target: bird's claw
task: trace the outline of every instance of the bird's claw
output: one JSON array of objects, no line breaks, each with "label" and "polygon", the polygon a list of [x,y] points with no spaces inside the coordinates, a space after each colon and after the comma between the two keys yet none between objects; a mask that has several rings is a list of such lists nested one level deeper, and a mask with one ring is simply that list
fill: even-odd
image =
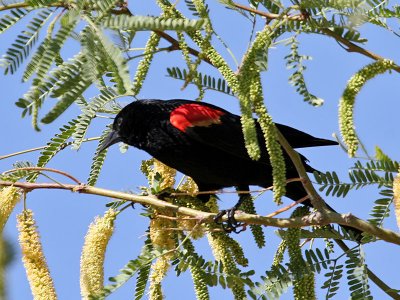
[{"label": "bird's claw", "polygon": [[[222,226],[223,230],[228,233],[229,233],[233,232],[237,234],[247,229],[244,223],[238,222],[235,218],[235,213],[237,209],[238,208],[234,207],[226,210],[221,210],[214,218],[215,223]],[[227,215],[227,221],[225,222],[221,221],[221,219],[226,213]]]}]

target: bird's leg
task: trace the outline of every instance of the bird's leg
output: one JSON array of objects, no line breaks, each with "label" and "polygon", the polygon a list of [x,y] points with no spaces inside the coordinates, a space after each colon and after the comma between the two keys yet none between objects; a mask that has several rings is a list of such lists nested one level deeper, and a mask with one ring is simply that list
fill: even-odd
[{"label": "bird's leg", "polygon": [[[240,194],[239,196],[239,200],[232,208],[224,210],[222,210],[218,213],[214,219],[214,220],[217,224],[221,225],[225,232],[231,233],[229,232],[239,233],[245,230],[244,223],[237,222],[235,218],[235,213],[239,208],[243,202],[249,195],[247,194]],[[226,213],[227,215],[227,219],[226,223],[220,221],[221,219]]]}]

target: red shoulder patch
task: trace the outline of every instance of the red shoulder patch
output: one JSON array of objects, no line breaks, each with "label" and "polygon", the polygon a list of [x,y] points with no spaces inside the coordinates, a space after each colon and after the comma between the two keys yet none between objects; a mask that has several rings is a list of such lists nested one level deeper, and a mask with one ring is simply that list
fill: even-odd
[{"label": "red shoulder patch", "polygon": [[170,121],[173,126],[181,131],[185,132],[188,127],[200,126],[207,127],[213,124],[217,124],[221,123],[220,117],[226,113],[200,104],[183,104],[177,108],[172,111],[170,115]]}]

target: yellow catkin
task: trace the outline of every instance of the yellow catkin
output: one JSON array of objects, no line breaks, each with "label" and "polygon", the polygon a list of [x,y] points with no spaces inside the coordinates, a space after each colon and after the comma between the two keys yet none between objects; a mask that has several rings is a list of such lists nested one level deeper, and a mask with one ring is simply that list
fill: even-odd
[{"label": "yellow catkin", "polygon": [[[179,188],[179,192],[184,192],[188,194],[188,196],[181,196],[177,198],[177,204],[187,207],[204,211],[208,210],[204,203],[195,198],[198,192],[198,187],[191,177],[187,177],[183,184],[181,184]],[[191,238],[196,239],[203,237],[205,232],[204,229],[204,225],[198,225],[198,220],[191,218],[193,219],[188,218],[183,215],[178,214],[177,216],[182,218],[177,220],[177,226],[186,230],[190,232]]]},{"label": "yellow catkin", "polygon": [[7,248],[6,240],[4,238],[1,232],[0,235],[0,299],[6,299],[6,284],[5,286],[6,270],[7,265],[9,262],[9,256],[10,254]]},{"label": "yellow catkin", "polygon": [[[182,229],[190,233],[190,237],[193,239],[198,239],[204,236],[205,231],[204,230],[204,224],[198,224],[199,220],[195,218],[191,218],[186,216],[182,214],[177,214],[178,219],[176,220],[177,227]],[[205,205],[196,198],[188,196],[181,196],[176,200],[176,204],[182,206],[203,211],[207,209]]]},{"label": "yellow catkin", "polygon": [[[157,216],[162,215],[170,217],[174,217],[173,212],[165,209],[160,208],[158,209],[154,209],[153,217],[150,222],[150,237],[154,247],[161,249],[168,250],[173,250],[176,246],[176,233],[172,229],[176,227],[176,221]],[[157,173],[161,175],[162,179],[160,186],[160,190],[171,188],[173,188],[175,181],[176,170],[167,166],[159,161],[154,159],[153,179]],[[168,258],[172,258],[173,254],[172,252],[166,255]]]},{"label": "yellow catkin", "polygon": [[399,227],[400,230],[400,175],[398,174],[395,178],[393,182],[393,187],[394,201],[395,213],[398,227]]},{"label": "yellow catkin", "polygon": [[93,223],[90,224],[84,243],[81,256],[80,269],[80,280],[81,294],[83,299],[89,299],[89,296],[98,294],[102,291],[104,282],[104,263],[106,248],[114,230],[114,222],[118,212],[110,208],[104,215],[103,217],[96,217]]},{"label": "yellow catkin", "polygon": [[154,162],[154,173],[159,173],[162,177],[162,182],[160,188],[163,189],[169,188],[173,188],[175,181],[176,170],[166,165],[155,159]]},{"label": "yellow catkin", "polygon": [[164,256],[159,258],[158,258],[156,262],[152,265],[152,272],[150,276],[149,298],[149,300],[160,300],[164,299],[162,290],[161,283],[167,272],[170,266],[168,259]]},{"label": "yellow catkin", "polygon": [[348,148],[348,153],[350,157],[354,156],[358,148],[358,138],[355,129],[353,112],[354,112],[355,99],[358,94],[367,81],[393,68],[394,64],[393,61],[384,59],[372,63],[365,66],[350,78],[344,91],[339,103],[339,124],[342,137]]},{"label": "yellow catkin", "polygon": [[2,232],[4,227],[8,219],[14,208],[19,201],[21,197],[21,195],[20,190],[14,187],[5,187],[0,190],[0,232]]},{"label": "yellow catkin", "polygon": [[[171,212],[167,210],[157,209],[152,218],[150,222],[150,226],[149,230],[150,238],[154,247],[161,250],[173,250],[176,246],[176,232],[172,229],[176,227],[176,223],[172,220],[157,216],[158,214],[171,217]],[[168,258],[172,258],[175,253],[171,252],[165,255]]]},{"label": "yellow catkin", "polygon": [[179,187],[179,191],[184,192],[185,192],[191,196],[194,197],[197,195],[198,191],[198,187],[194,180],[190,177],[186,176],[186,179],[183,184]]},{"label": "yellow catkin", "polygon": [[33,217],[33,212],[30,210],[26,210],[17,216],[17,224],[19,232],[19,241],[22,252],[22,258],[34,300],[50,300],[57,299],[56,292],[54,286],[45,258],[37,229],[36,223]]}]

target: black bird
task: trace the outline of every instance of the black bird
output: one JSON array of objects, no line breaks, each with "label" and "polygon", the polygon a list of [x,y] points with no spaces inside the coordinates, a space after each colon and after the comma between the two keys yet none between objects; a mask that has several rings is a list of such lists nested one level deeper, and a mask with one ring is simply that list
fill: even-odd
[{"label": "black bird", "polygon": [[[135,101],[123,108],[115,118],[111,133],[102,144],[101,151],[118,142],[122,142],[145,151],[163,163],[191,177],[196,183],[200,191],[212,191],[234,186],[240,190],[248,190],[250,184],[269,188],[272,184],[272,169],[261,129],[256,121],[256,127],[261,153],[260,159],[255,161],[250,158],[245,147],[240,117],[214,105],[202,102],[183,100],[157,100],[152,99]],[[296,129],[280,124],[275,124],[293,148],[338,145],[334,141],[317,138]],[[286,196],[295,201],[308,195],[299,181],[288,183],[286,189]],[[286,165],[286,178],[298,178],[299,176],[291,160],[284,154]],[[243,199],[242,196],[239,201],[232,209],[228,210],[228,229],[235,230],[236,222],[233,216]],[[307,164],[307,159],[301,155],[305,168],[309,172],[316,170]],[[202,195],[198,198],[204,201],[209,200],[209,195]],[[303,204],[311,206],[310,200],[305,200]]]}]

